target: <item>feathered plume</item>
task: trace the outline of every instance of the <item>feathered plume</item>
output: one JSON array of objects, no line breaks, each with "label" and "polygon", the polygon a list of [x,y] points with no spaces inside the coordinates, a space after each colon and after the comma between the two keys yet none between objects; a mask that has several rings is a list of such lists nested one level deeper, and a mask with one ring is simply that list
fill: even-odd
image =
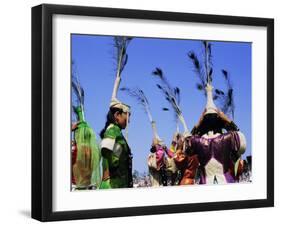
[{"label": "feathered plume", "polygon": [[235,108],[234,101],[233,86],[230,80],[230,78],[229,74],[226,70],[222,70],[222,73],[224,78],[226,82],[227,87],[227,91],[224,95],[224,102],[222,107],[222,111],[227,114],[228,113],[232,115],[232,119],[234,119],[234,112]]},{"label": "feathered plume", "polygon": [[126,64],[127,64],[128,60],[127,48],[132,38],[124,37],[120,36],[116,36],[115,38],[114,36],[114,48],[115,50],[114,57],[116,61],[116,78],[112,95],[112,99],[116,99],[117,93],[119,86],[121,78],[121,74],[124,69]]},{"label": "feathered plume", "polygon": [[206,92],[205,88],[207,84],[211,85],[213,78],[213,70],[212,65],[213,67],[212,60],[212,50],[211,45],[208,41],[203,41],[204,54],[203,54],[201,62],[200,60],[194,51],[189,51],[188,56],[191,61],[193,65],[195,74],[198,76],[200,83],[197,83],[196,86],[197,89],[204,92],[206,96]]},{"label": "feathered plume", "polygon": [[[159,68],[157,68],[151,73],[155,76],[160,80],[161,84],[157,84],[157,86],[161,91],[164,95],[165,98],[168,102],[173,110],[174,110],[176,118],[176,121],[181,120],[179,121],[183,124],[184,130],[184,131],[189,133],[189,132],[182,114],[182,112],[179,105],[180,103],[180,89],[177,87],[173,88],[169,83],[165,76],[164,77],[163,71]],[[167,108],[163,108],[164,111],[170,110]]]},{"label": "feathered plume", "polygon": [[115,59],[116,58],[117,63],[117,67],[116,69],[117,75],[120,75],[122,72],[128,60],[128,55],[126,51],[128,46],[128,45],[132,39],[132,38],[117,36],[118,37],[114,37]]},{"label": "feathered plume", "polygon": [[194,71],[198,77],[200,81],[201,82],[197,84],[197,89],[202,90],[205,92],[204,89],[206,85],[206,77],[204,73],[204,71],[200,62],[197,56],[194,51],[190,51],[188,54],[188,56],[191,60],[193,64],[194,70]]},{"label": "feathered plume", "polygon": [[226,83],[227,90],[226,91],[218,90],[220,89],[215,89],[215,98],[219,100],[221,107],[221,109],[224,113],[232,116],[232,119],[234,119],[234,111],[235,107],[234,102],[233,87],[231,82],[230,79],[229,73],[225,70],[223,68],[222,73],[223,77]]},{"label": "feathered plume", "polygon": [[212,83],[212,53],[211,44],[207,41],[203,41],[204,51],[205,52],[204,55],[205,68],[205,72],[207,79],[207,83],[210,84]]},{"label": "feathered plume", "polygon": [[160,139],[157,132],[155,122],[152,117],[152,116],[149,103],[147,98],[142,90],[138,88],[132,89],[125,87],[124,87],[119,90],[127,92],[129,95],[130,96],[134,98],[137,102],[143,109],[147,115],[152,126],[153,132],[154,137]]},{"label": "feathered plume", "polygon": [[75,104],[72,104],[74,109],[74,107],[76,107],[80,106],[82,111],[83,117],[84,119],[84,90],[79,81],[78,74],[75,67],[75,63],[73,61],[72,63],[72,88],[76,97]]},{"label": "feathered plume", "polygon": [[130,96],[134,98],[137,102],[143,109],[148,116],[149,116],[149,120],[150,122],[153,121],[152,118],[149,104],[148,100],[145,95],[143,91],[142,90],[138,88],[132,89],[125,87],[124,87],[120,89],[120,91],[124,91],[128,93],[129,95]]},{"label": "feathered plume", "polygon": [[72,80],[72,87],[76,96],[78,100],[78,102],[81,107],[84,106],[84,90],[81,86],[79,82],[77,81]]},{"label": "feathered plume", "polygon": [[[151,73],[157,77],[159,77],[162,82],[162,84],[165,84],[163,85],[169,89],[167,90],[172,90],[172,88],[168,81],[164,75],[162,69],[161,69],[157,67],[156,68],[156,69]],[[157,86],[160,90],[161,88],[161,86],[157,84]]]},{"label": "feathered plume", "polygon": [[80,105],[82,108],[84,105],[84,90],[80,84],[77,71],[76,70],[75,64],[76,63],[72,62],[72,87],[76,96],[77,100],[76,103],[77,101],[76,105]]}]

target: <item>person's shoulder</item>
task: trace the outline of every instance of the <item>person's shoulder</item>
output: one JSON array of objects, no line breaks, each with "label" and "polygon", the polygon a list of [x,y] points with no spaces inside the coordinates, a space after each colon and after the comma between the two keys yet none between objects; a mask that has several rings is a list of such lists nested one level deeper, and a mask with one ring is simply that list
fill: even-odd
[{"label": "person's shoulder", "polygon": [[115,138],[121,135],[121,131],[119,127],[118,126],[114,124],[110,124],[107,128],[104,134],[104,138],[108,138],[117,139]]},{"label": "person's shoulder", "polygon": [[219,136],[218,138],[225,140],[233,139],[234,138],[238,137],[238,132],[236,131],[228,131],[224,133]]}]

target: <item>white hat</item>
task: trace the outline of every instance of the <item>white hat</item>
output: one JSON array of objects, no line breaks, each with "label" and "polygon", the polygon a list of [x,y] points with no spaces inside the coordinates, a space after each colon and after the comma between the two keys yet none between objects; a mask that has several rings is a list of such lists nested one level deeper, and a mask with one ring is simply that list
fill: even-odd
[{"label": "white hat", "polygon": [[207,84],[205,88],[206,89],[207,99],[206,108],[205,106],[206,111],[204,115],[213,113],[217,113],[217,109],[216,105],[215,105],[213,100],[213,96],[212,92],[213,88],[210,84]]},{"label": "white hat", "polygon": [[110,108],[116,108],[120,109],[125,113],[130,113],[130,106],[125,104],[118,100],[118,99],[115,98],[111,100],[110,104]]}]

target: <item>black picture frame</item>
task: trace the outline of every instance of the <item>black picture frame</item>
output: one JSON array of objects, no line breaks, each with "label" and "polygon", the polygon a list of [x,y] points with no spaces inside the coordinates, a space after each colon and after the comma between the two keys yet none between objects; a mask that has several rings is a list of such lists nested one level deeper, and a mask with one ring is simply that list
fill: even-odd
[{"label": "black picture frame", "polygon": [[[116,217],[142,215],[205,211],[266,207],[270,207],[274,206],[274,20],[266,18],[257,18],[230,16],[208,15],[184,13],[151,11],[110,8],[56,5],[43,4],[32,8],[32,218],[42,221],[71,220],[76,219]],[[175,204],[167,205],[121,208],[116,208],[92,210],[78,210],[58,212],[53,212],[52,207],[53,198],[52,191],[52,124],[53,120],[52,113],[53,108],[52,103],[53,96],[52,91],[53,86],[52,71],[52,19],[54,14],[90,16],[117,18],[140,19],[154,20],[173,21],[217,24],[230,25],[239,25],[263,27],[267,28],[267,121],[267,198],[255,200],[219,202],[187,204]]]}]

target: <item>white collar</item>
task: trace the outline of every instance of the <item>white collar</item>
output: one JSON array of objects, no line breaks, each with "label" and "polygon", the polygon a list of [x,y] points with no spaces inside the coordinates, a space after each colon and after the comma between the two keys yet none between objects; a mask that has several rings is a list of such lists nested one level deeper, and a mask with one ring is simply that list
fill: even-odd
[{"label": "white collar", "polygon": [[209,132],[205,134],[201,137],[208,138],[214,138],[220,136],[218,135],[222,135],[219,133],[215,133],[215,135],[213,131],[207,131]]}]

